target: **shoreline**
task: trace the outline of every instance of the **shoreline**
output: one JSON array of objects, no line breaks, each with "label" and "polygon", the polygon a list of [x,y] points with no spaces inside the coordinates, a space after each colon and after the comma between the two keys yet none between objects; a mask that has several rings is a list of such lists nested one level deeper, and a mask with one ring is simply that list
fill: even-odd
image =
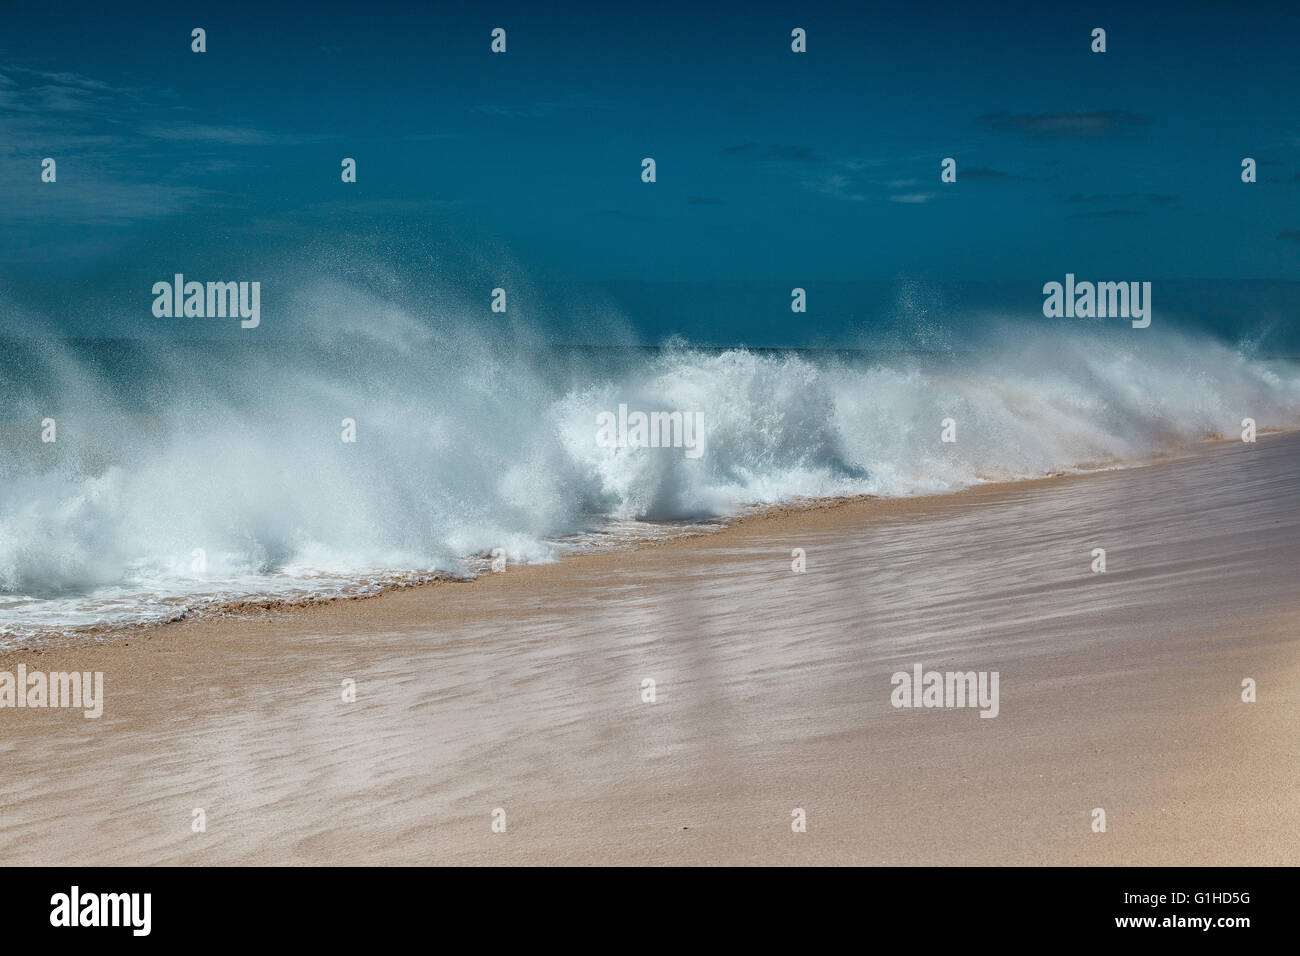
[{"label": "shoreline", "polygon": [[[250,619],[204,619],[169,625],[122,641],[2,654],[0,667],[104,672],[104,715],[1,708],[0,860],[12,865],[125,863],[146,865],[393,864],[1283,864],[1300,862],[1300,803],[1293,784],[1300,759],[1300,519],[1293,506],[1300,435],[1288,434],[1141,467],[989,485],[927,499],[871,499],[750,517],[716,533],[484,575],[467,587],[423,587]],[[1000,672],[1000,715],[988,721],[969,709],[901,710],[891,706],[891,675],[919,664],[930,670]],[[1089,572],[1089,551],[1101,541],[1110,551],[1106,574]],[[1240,701],[1242,678],[1258,681],[1258,702]],[[1107,810],[1108,832],[1090,831],[1093,808]],[[806,572],[792,573],[791,548],[807,550]],[[808,831],[791,832],[792,809],[806,810]],[[506,834],[490,829],[495,808],[509,814]],[[196,809],[206,812],[206,832],[190,829]],[[645,679],[656,681],[656,700],[643,699]]]},{"label": "shoreline", "polygon": [[[1077,466],[1075,470],[1028,478],[997,478],[952,491],[897,497],[867,495],[796,499],[778,504],[749,506],[736,513],[709,518],[682,519],[681,523],[701,529],[672,534],[613,541],[606,547],[569,552],[553,561],[510,565],[502,575],[517,575],[528,569],[551,568],[588,558],[601,562],[608,557],[673,546],[751,528],[757,523],[769,523],[774,530],[805,516],[847,514],[855,521],[864,518],[922,517],[941,510],[947,500],[969,501],[1052,483],[1088,479],[1108,474],[1156,467],[1198,457],[1235,440],[1215,436],[1141,460]],[[11,655],[87,646],[119,646],[175,629],[217,622],[268,622],[278,616],[299,614],[347,604],[382,599],[410,591],[472,584],[501,576],[489,570],[461,574],[441,571],[407,572],[422,579],[405,582],[394,580],[378,585],[373,591],[324,597],[278,598],[268,594],[215,603],[199,609],[188,609],[171,619],[138,623],[80,626],[19,639],[25,642],[14,647],[0,647],[0,665]],[[1300,434],[1289,429],[1264,429],[1259,436]],[[581,532],[569,537],[580,538],[594,532]],[[813,525],[823,520],[812,516]],[[481,556],[466,555],[467,561]]]}]

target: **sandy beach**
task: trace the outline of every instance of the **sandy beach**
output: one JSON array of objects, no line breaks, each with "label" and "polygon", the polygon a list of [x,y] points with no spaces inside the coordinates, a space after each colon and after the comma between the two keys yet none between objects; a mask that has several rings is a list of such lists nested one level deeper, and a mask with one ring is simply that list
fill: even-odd
[{"label": "sandy beach", "polygon": [[[0,864],[1300,864],[1300,510],[1297,506],[1300,434],[1215,444],[1187,457],[1131,469],[978,488],[955,495],[901,500],[855,500],[749,518],[713,534],[386,594],[235,620],[196,620],[128,634],[96,645],[18,650],[0,655],[0,669],[103,671],[106,702],[99,720],[71,710],[0,708]],[[924,668],[1000,673],[1000,710],[993,720],[970,708],[901,709],[891,705],[891,674]],[[1106,573],[1093,573],[1093,548],[1106,548]],[[1258,701],[1242,702],[1242,679],[1257,682]],[[1093,808],[1106,810],[1107,832],[1092,832]],[[794,809],[806,812],[807,832],[792,832]],[[805,550],[806,572],[791,570],[794,548]],[[207,832],[193,832],[194,810],[203,809]],[[505,832],[493,832],[495,809],[505,810]],[[355,681],[356,702],[343,701],[344,681]],[[655,681],[655,701],[643,701],[644,680]]]}]

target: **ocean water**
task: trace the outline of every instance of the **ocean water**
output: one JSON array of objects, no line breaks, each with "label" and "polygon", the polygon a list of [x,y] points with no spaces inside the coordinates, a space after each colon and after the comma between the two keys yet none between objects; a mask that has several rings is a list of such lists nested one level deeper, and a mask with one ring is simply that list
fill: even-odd
[{"label": "ocean water", "polygon": [[[1300,367],[1206,337],[1089,327],[1067,332],[1031,322],[989,321],[983,340],[960,350],[767,350],[695,348],[683,341],[654,348],[563,347],[476,320],[440,322],[358,289],[327,285],[298,307],[294,334],[206,341],[28,338],[5,341],[0,376],[0,639],[10,645],[51,633],[149,623],[262,602],[356,595],[445,575],[481,574],[495,550],[511,563],[552,561],[571,550],[690,530],[754,506],[827,496],[940,494],[984,482],[1119,465],[1185,449],[1210,436],[1238,437],[1246,416],[1265,429],[1300,425]],[[700,412],[706,441],[698,459],[677,448],[604,447],[596,441],[598,413],[629,410]],[[940,441],[944,419],[955,421],[956,442]],[[56,441],[41,441],[44,420],[55,420]],[[344,418],[355,422],[356,442],[343,442]]]}]

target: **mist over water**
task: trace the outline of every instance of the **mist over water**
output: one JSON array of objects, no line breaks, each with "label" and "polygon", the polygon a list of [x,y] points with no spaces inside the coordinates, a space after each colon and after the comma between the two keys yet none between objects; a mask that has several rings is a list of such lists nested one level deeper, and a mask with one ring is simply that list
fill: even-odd
[{"label": "mist over water", "polygon": [[[652,349],[558,347],[526,324],[445,298],[425,311],[361,284],[332,278],[306,281],[281,303],[293,325],[214,341],[25,339],[7,343],[0,376],[0,638],[17,641],[40,631],[165,620],[247,599],[353,594],[439,572],[468,574],[497,547],[513,562],[553,560],[572,536],[636,522],[695,521],[794,498],[868,494],[894,496],[958,490],[975,483],[1138,461],[1212,435],[1236,437],[1246,416],[1265,429],[1300,424],[1300,372],[1294,364],[1258,359],[1220,341],[1107,327],[985,320],[963,350],[839,352],[698,349],[683,341]],[[705,453],[693,460],[677,448],[607,448],[596,443],[596,415],[624,404],[640,411],[702,412]],[[608,341],[635,342],[614,317],[608,317]],[[939,441],[945,418],[956,420],[956,443]],[[57,442],[39,440],[46,417],[57,422]],[[344,418],[356,422],[356,443],[341,441]],[[207,568],[194,569],[199,548]]]}]

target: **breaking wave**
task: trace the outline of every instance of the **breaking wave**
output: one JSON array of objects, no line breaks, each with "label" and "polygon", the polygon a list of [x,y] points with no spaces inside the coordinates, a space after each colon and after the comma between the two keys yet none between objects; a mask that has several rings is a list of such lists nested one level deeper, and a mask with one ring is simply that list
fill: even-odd
[{"label": "breaking wave", "polygon": [[[353,286],[324,281],[294,299],[295,336],[243,344],[62,343],[49,337],[15,344],[0,372],[0,394],[8,411],[0,427],[0,635],[164,620],[234,601],[348,595],[444,573],[471,574],[495,548],[513,562],[551,561],[577,536],[635,522],[694,521],[800,497],[953,492],[981,481],[1022,478],[1145,459],[1212,435],[1237,435],[1246,416],[1263,428],[1294,427],[1300,418],[1300,373],[1293,364],[1258,360],[1216,341],[1175,336],[1074,334],[1027,324],[993,324],[989,346],[959,353],[872,353],[696,349],[683,342],[655,349],[561,349],[531,338],[517,326],[486,333],[471,320],[433,322]],[[619,407],[702,413],[706,452],[693,459],[677,448],[604,447],[596,441],[596,415]],[[957,441],[940,441],[944,419],[953,419]],[[356,442],[342,441],[346,418],[355,423]],[[41,441],[47,418],[54,421],[55,441]]]}]

